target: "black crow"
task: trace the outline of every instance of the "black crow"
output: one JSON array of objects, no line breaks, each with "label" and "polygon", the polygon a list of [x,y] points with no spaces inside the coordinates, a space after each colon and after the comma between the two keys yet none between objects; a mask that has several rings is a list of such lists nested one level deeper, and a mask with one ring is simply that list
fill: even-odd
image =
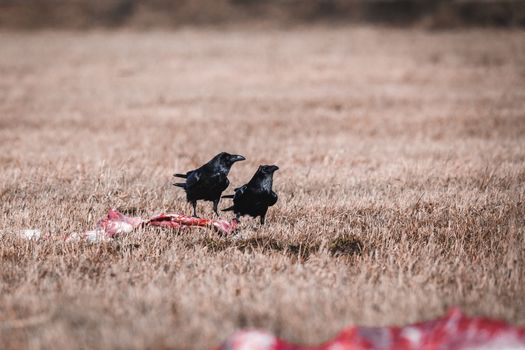
[{"label": "black crow", "polygon": [[265,224],[265,218],[268,208],[276,203],[278,198],[277,194],[272,191],[273,177],[273,173],[280,168],[274,165],[261,165],[250,181],[246,184],[234,190],[234,195],[223,196],[223,198],[233,198],[233,206],[223,210],[224,211],[233,211],[239,221],[240,216],[249,215],[255,218],[259,216],[261,224]]},{"label": "black crow", "polygon": [[228,174],[232,166],[235,162],[245,160],[245,156],[235,155],[223,152],[214,157],[210,161],[199,168],[188,172],[185,174],[174,174],[174,176],[186,179],[186,183],[176,183],[173,185],[183,188],[186,192],[187,201],[191,203],[193,207],[193,216],[196,216],[196,206],[198,200],[213,201],[213,211],[218,215],[217,209],[222,193],[229,185]]}]

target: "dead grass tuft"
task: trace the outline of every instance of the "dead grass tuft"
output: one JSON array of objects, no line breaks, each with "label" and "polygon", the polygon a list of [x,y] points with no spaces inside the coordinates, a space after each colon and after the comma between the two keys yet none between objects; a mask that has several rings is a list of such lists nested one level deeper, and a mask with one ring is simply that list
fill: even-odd
[{"label": "dead grass tuft", "polygon": [[360,240],[353,236],[349,235],[340,235],[330,242],[329,249],[330,253],[335,256],[349,256],[360,255],[363,250],[363,244]]}]

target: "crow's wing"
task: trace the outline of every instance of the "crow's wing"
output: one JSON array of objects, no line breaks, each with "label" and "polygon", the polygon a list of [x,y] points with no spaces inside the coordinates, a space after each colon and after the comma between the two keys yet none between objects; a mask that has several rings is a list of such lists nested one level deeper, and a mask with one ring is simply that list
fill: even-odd
[{"label": "crow's wing", "polygon": [[187,188],[195,186],[200,180],[201,178],[201,172],[197,170],[192,170],[194,171],[190,171],[187,173],[186,184]]},{"label": "crow's wing", "polygon": [[198,169],[193,172],[186,180],[186,189],[190,191],[189,193],[194,195],[207,197],[211,196],[215,196],[218,191],[219,196],[229,185],[229,181],[227,178],[226,174],[220,172],[212,173],[206,172],[202,170]]},{"label": "crow's wing", "polygon": [[238,198],[242,196],[245,192],[247,188],[247,185],[244,185],[240,187],[234,189],[235,195],[234,193],[234,198],[236,197]]}]

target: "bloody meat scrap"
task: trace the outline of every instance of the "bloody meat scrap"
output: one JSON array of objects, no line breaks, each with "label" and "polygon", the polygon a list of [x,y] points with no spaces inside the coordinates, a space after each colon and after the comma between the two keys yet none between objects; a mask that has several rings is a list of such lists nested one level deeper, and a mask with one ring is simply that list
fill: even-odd
[{"label": "bloody meat scrap", "polygon": [[504,322],[480,317],[467,317],[457,309],[453,309],[444,317],[429,321],[414,324],[402,327],[367,327],[353,326],[345,329],[333,339],[324,344],[317,346],[304,346],[286,342],[269,333],[258,331],[241,331],[234,334],[222,345],[215,350],[333,350],[436,350],[444,349],[449,350],[479,350],[483,349],[506,350],[525,350],[525,328],[514,327]]},{"label": "bloody meat scrap", "polygon": [[219,234],[231,234],[235,232],[238,223],[236,219],[230,221],[222,219],[215,220],[209,219],[197,218],[180,214],[161,214],[145,220],[139,217],[135,217],[127,216],[111,208],[106,217],[98,222],[96,228],[80,235],[74,234],[68,237],[67,240],[85,239],[93,242],[113,239],[123,234],[126,234],[141,226],[152,226],[170,229],[179,229],[201,227],[207,227],[215,229]]}]

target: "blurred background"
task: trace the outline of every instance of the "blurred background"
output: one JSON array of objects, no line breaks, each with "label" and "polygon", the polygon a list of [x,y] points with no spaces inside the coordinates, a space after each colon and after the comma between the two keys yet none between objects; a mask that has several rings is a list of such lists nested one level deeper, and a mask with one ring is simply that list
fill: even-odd
[{"label": "blurred background", "polygon": [[131,26],[141,28],[174,27],[189,25],[228,25],[245,23],[290,25],[306,23],[325,22],[345,24],[352,23],[371,23],[404,26],[420,26],[430,28],[450,28],[472,26],[525,27],[525,0],[437,0],[433,1],[415,0],[0,0],[0,27],[18,29],[63,28],[81,29],[96,27],[110,27]]}]

